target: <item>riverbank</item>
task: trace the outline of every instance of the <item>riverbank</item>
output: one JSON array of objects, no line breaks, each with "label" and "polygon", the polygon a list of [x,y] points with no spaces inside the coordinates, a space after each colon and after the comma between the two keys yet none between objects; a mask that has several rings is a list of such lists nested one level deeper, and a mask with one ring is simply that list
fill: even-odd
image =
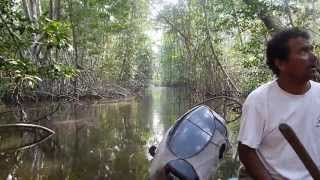
[{"label": "riverbank", "polygon": [[140,96],[138,93],[131,93],[124,96],[101,97],[101,98],[84,97],[76,99],[77,98],[53,99],[46,99],[39,101],[24,101],[21,105],[13,104],[8,104],[0,103],[0,120],[2,124],[23,122],[34,123],[47,122],[45,121],[50,120],[59,114],[66,106],[71,105],[71,106],[88,107],[94,105],[108,104],[129,103],[133,102],[136,98]]},{"label": "riverbank", "polygon": [[[133,88],[131,89],[122,87],[118,85],[107,85],[107,86],[88,90],[86,91],[84,90],[80,91],[80,90],[63,94],[57,94],[52,92],[40,91],[41,90],[23,92],[23,94],[19,96],[19,100],[22,105],[26,105],[42,103],[48,103],[71,102],[89,102],[100,101],[104,103],[110,103],[122,101],[129,101],[134,99],[138,96],[142,96],[144,88],[140,87],[141,88]],[[17,103],[16,97],[12,95],[7,94],[1,98],[0,105],[15,106]]]}]

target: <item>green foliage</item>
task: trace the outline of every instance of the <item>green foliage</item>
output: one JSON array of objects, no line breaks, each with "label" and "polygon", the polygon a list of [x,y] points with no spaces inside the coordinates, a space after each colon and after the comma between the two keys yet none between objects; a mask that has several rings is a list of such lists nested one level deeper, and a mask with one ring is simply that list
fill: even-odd
[{"label": "green foliage", "polygon": [[[43,78],[55,79],[60,78],[72,78],[77,74],[77,70],[69,66],[54,62],[46,63],[39,63],[39,58],[29,55],[28,52],[31,52],[33,47],[46,47],[47,50],[54,48],[60,49],[69,47],[69,43],[70,28],[67,22],[55,21],[41,16],[37,22],[32,22],[27,18],[23,14],[18,3],[15,1],[6,0],[0,4],[0,30],[0,54],[1,60],[0,64],[1,80],[1,95],[5,94],[18,93],[22,92],[24,90],[36,88]],[[36,35],[40,38],[35,42]]]},{"label": "green foliage", "polygon": [[[30,88],[36,88],[38,84],[52,82],[58,82],[63,79],[77,77],[75,82],[71,85],[76,89],[86,89],[95,88],[90,84],[96,82],[80,82],[87,79],[84,75],[94,79],[99,79],[105,81],[109,81],[130,87],[142,87],[149,83],[149,81],[152,76],[152,57],[151,43],[145,32],[149,26],[148,18],[149,8],[149,0],[143,0],[134,1],[122,0],[117,1],[109,0],[77,0],[59,1],[60,4],[57,10],[57,5],[53,5],[56,1],[41,0],[39,4],[26,1],[28,8],[24,5],[22,1],[4,0],[0,5],[1,14],[0,15],[0,55],[3,60],[1,67],[1,73],[2,89],[13,89],[9,87],[18,87],[25,91],[29,87],[17,85],[21,82],[29,82],[21,84],[30,84]],[[43,13],[39,13],[35,12],[37,8],[41,9]],[[90,86],[88,87],[79,87],[77,84]],[[29,10],[35,8],[32,12]],[[59,10],[59,16],[56,14]]]},{"label": "green foliage", "polygon": [[[68,13],[73,31],[74,36],[73,41],[74,48],[81,49],[86,55],[77,59],[79,65],[93,69],[97,69],[99,75],[102,80],[110,81],[124,85],[141,81],[144,84],[149,77],[148,73],[151,72],[150,65],[152,56],[147,55],[146,51],[151,51],[146,47],[150,47],[150,42],[144,32],[148,27],[147,15],[148,11],[148,1],[144,0],[134,1],[123,0],[115,1],[110,0],[104,1],[99,1],[95,0],[85,1],[72,0],[67,3],[68,9]],[[140,70],[142,66],[149,69],[143,69],[143,74]],[[94,66],[88,62],[95,60]]]},{"label": "green foliage", "polygon": [[1,90],[2,94],[7,94],[8,92],[15,93],[12,91],[20,91],[28,89],[32,89],[36,87],[42,80],[42,78],[52,79],[65,78],[71,78],[75,76],[79,73],[76,69],[69,66],[64,65],[60,64],[54,64],[46,66],[39,67],[35,65],[29,61],[16,59],[1,59],[0,65],[1,79],[2,85]]},{"label": "green foliage", "polygon": [[43,38],[43,43],[48,45],[48,47],[55,47],[59,49],[65,48],[71,46],[69,42],[70,30],[70,24],[66,22],[59,21],[53,20],[47,19],[49,18],[44,18],[44,19],[40,21],[41,27],[40,33],[41,32],[42,32]]},{"label": "green foliage", "polygon": [[0,51],[2,56],[12,58],[19,54],[20,49],[27,47],[31,44],[32,32],[33,34],[34,30],[27,19],[23,16],[22,12],[16,9],[17,3],[14,1],[6,0],[0,3]]},{"label": "green foliage", "polygon": [[[245,0],[241,1],[229,0],[225,1],[217,0],[200,2],[191,0],[186,2],[184,6],[179,5],[164,8],[159,15],[159,20],[165,30],[165,34],[162,42],[161,61],[161,75],[163,84],[178,84],[181,82],[187,82],[195,88],[200,88],[204,86],[207,90],[215,86],[210,81],[217,82],[217,80],[224,83],[225,79],[218,72],[217,59],[222,65],[228,73],[238,84],[242,91],[249,91],[272,78],[272,74],[265,64],[265,46],[273,31],[282,27],[291,27],[293,26],[302,27],[310,31],[315,39],[315,47],[319,39],[319,21],[317,17],[319,13],[318,8],[320,3],[316,2],[288,1],[254,0]],[[207,26],[211,33],[211,42],[208,40],[209,36],[206,30]],[[214,56],[210,44],[212,43],[215,54]],[[216,69],[210,71],[210,66],[216,67]]]},{"label": "green foliage", "polygon": [[[41,77],[40,79],[37,72],[37,68],[31,63],[27,61],[19,60],[12,60],[14,59],[9,60],[1,59],[0,66],[0,71],[2,74],[2,78],[5,77],[3,82],[3,78],[2,80],[2,85],[10,89],[21,88],[34,88],[37,83],[41,81]],[[10,78],[6,82],[6,77],[7,79]]]}]

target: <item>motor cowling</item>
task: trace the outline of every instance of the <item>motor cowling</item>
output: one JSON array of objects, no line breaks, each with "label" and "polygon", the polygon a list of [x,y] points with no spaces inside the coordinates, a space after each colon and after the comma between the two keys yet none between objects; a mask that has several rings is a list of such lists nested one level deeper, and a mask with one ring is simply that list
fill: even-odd
[{"label": "motor cowling", "polygon": [[206,180],[216,173],[219,163],[223,158],[223,154],[231,147],[228,138],[228,134],[224,119],[208,107],[203,105],[193,108],[178,119],[174,125],[168,129],[160,143],[156,148],[150,148],[149,153],[154,155],[149,169],[150,179],[152,180],[175,179],[193,179]]},{"label": "motor cowling", "polygon": [[175,159],[177,160],[172,160],[168,162],[165,166],[165,171],[167,178],[167,179],[171,180],[172,179],[187,180],[199,180],[199,178],[192,165],[185,160],[181,159]]}]

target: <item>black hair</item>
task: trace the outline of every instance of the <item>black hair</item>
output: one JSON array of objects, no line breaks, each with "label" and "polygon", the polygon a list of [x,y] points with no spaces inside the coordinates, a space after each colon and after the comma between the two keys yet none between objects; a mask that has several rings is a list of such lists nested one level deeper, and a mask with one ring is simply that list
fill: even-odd
[{"label": "black hair", "polygon": [[289,50],[288,43],[290,39],[295,38],[301,37],[306,39],[308,40],[310,39],[310,35],[304,30],[297,28],[290,28],[277,33],[273,36],[271,40],[269,40],[267,44],[266,55],[267,60],[266,62],[268,66],[272,71],[272,72],[278,76],[280,72],[279,71],[279,70],[275,64],[275,59],[277,59],[281,61],[287,61],[288,56],[289,54]]}]

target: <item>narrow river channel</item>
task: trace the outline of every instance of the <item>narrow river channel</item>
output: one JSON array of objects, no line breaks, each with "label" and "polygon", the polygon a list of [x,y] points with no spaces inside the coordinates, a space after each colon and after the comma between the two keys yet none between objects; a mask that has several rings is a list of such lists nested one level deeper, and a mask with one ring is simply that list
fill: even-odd
[{"label": "narrow river channel", "polygon": [[[149,162],[151,158],[147,152],[149,146],[158,143],[167,129],[175,122],[175,120],[187,110],[190,103],[188,92],[182,88],[152,87],[145,91],[145,96],[131,101],[112,103],[94,103],[66,104],[58,111],[46,121],[40,124],[54,130],[56,134],[46,141],[35,147],[29,149],[16,152],[0,154],[0,179],[12,180],[17,179],[27,180],[31,179],[42,180],[93,180],[98,179],[127,180],[142,180],[147,179]],[[238,162],[233,161],[231,155],[226,157],[217,175],[214,179],[227,179],[235,176]],[[37,116],[36,110],[40,110],[45,107],[38,107],[31,116]]]}]

